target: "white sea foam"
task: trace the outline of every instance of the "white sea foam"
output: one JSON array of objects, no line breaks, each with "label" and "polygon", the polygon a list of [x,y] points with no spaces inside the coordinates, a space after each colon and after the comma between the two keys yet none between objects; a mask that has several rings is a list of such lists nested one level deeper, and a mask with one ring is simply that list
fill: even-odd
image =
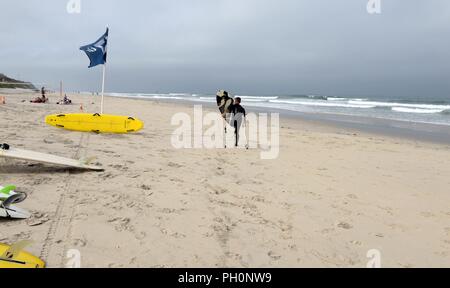
[{"label": "white sea foam", "polygon": [[159,95],[157,96],[151,96],[151,98],[156,99],[167,99],[178,100],[182,100],[185,98],[173,96],[165,96]]},{"label": "white sea foam", "polygon": [[[330,97],[310,95],[310,97],[306,96],[255,96],[243,95],[238,97],[242,98],[244,106],[253,107],[259,107],[265,109],[280,109],[288,111],[295,111],[301,113],[316,113],[333,114],[350,115],[384,119],[388,119],[420,123],[430,123],[444,125],[450,125],[450,104],[445,105],[431,104],[407,103],[402,103],[361,99],[338,97]],[[190,102],[209,103],[215,105],[216,97],[212,94],[164,93],[143,94],[137,93],[108,93],[108,95],[122,97],[155,100],[192,101]],[[372,108],[383,108],[381,109],[370,109]]]},{"label": "white sea foam", "polygon": [[367,109],[376,107],[377,106],[360,103],[362,104],[357,104],[335,103],[326,102],[314,101],[309,101],[289,100],[272,100],[268,102],[275,103],[284,104],[299,105],[310,106],[325,107],[329,107],[350,108],[360,108]]},{"label": "white sea foam", "polygon": [[446,110],[438,109],[427,109],[413,108],[397,107],[393,107],[392,110],[398,112],[406,113],[410,113],[429,114],[440,113],[444,111]]},{"label": "white sea foam", "polygon": [[434,109],[443,111],[444,110],[450,109],[450,105],[444,105],[426,104],[400,103],[388,102],[366,101],[360,101],[352,100],[348,102],[351,104],[355,104],[360,105],[358,104],[372,105],[378,107],[399,107],[408,108],[427,109]]},{"label": "white sea foam", "polygon": [[344,101],[349,99],[347,98],[333,97],[328,97],[327,100],[330,101]]},{"label": "white sea foam", "polygon": [[236,97],[239,97],[246,100],[260,100],[262,101],[275,100],[279,98],[278,96],[244,96],[236,95]]}]

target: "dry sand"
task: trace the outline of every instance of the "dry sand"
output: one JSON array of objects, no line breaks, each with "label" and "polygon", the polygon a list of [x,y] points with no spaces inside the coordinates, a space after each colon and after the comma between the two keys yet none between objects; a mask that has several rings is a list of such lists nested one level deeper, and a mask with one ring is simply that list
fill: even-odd
[{"label": "dry sand", "polygon": [[[72,157],[97,156],[106,172],[71,172],[65,169],[10,160],[0,159],[0,184],[12,184],[29,193],[29,198],[20,205],[34,213],[33,218],[25,221],[0,220],[0,242],[10,243],[30,238],[36,242],[29,250],[47,261],[49,267],[63,267],[66,262],[66,250],[79,249],[83,267],[366,267],[368,249],[379,249],[383,267],[450,267],[450,147],[368,134],[296,120],[281,118],[281,152],[277,160],[260,160],[259,150],[176,150],[169,144],[174,127],[170,125],[171,116],[177,112],[192,113],[192,105],[184,105],[125,99],[108,98],[106,104],[107,113],[129,115],[141,118],[146,124],[144,131],[131,135],[100,135],[71,132],[46,126],[43,119],[48,113],[79,112],[79,103],[83,103],[86,112],[97,112],[98,102],[92,105],[93,97],[75,95],[70,96],[77,104],[70,106],[40,105],[21,103],[38,95],[7,95],[7,105],[0,105],[0,141],[17,147]],[[57,97],[51,97],[54,104]]]}]

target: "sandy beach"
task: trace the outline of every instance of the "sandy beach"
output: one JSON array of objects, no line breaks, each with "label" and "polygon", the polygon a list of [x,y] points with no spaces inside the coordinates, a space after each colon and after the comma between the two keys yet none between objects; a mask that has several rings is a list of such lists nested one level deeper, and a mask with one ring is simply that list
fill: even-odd
[{"label": "sandy beach", "polygon": [[178,104],[108,97],[105,106],[106,113],[138,117],[145,122],[145,129],[136,134],[120,135],[100,135],[66,131],[45,125],[44,119],[47,114],[79,112],[81,102],[86,113],[98,112],[99,99],[91,96],[69,95],[76,104],[69,106],[56,106],[57,96],[50,94],[51,104],[32,104],[28,102],[37,94],[0,94],[6,96],[6,105],[0,105],[0,142],[21,148],[75,158],[96,156],[95,162],[102,165],[104,172],[83,172],[27,162],[0,159],[0,185],[13,184],[30,195],[20,206],[33,212],[33,217],[25,221],[0,220],[0,243],[12,243],[29,238],[35,242],[28,250],[45,260],[49,267],[65,267],[68,250],[75,249],[81,251],[81,267],[367,267],[367,251],[374,249],[380,250],[382,267],[450,267],[450,178],[449,145],[416,141],[330,126],[314,122],[281,117],[280,154],[276,160],[261,160],[258,149],[173,149],[170,140],[175,127],[171,125],[171,116],[178,112],[193,113],[193,104]]}]

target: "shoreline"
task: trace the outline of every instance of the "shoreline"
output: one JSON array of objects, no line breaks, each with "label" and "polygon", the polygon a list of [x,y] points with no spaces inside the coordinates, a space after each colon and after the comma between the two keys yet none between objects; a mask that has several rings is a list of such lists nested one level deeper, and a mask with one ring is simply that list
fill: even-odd
[{"label": "shoreline", "polygon": [[[389,136],[389,137],[415,141],[427,142],[437,144],[450,145],[450,126],[442,124],[420,123],[388,119],[347,115],[337,114],[298,112],[275,108],[265,108],[250,106],[246,107],[244,102],[243,105],[248,112],[263,113],[279,113],[281,117],[289,119],[329,126],[335,129],[350,129],[356,132],[372,134],[378,136]],[[184,100],[156,99],[130,97],[110,96],[106,93],[105,97],[110,98],[130,99],[177,105],[186,106],[202,105],[211,111],[215,111],[217,109],[215,105],[207,102],[199,102]]]},{"label": "shoreline", "polygon": [[[282,119],[297,120],[304,123],[309,123],[327,126],[331,129],[345,129],[354,131],[356,133],[364,133],[371,134],[375,136],[386,136],[406,140],[424,142],[442,145],[450,145],[450,126],[444,124],[426,123],[405,121],[390,119],[328,113],[313,113],[293,111],[270,107],[266,108],[251,106],[246,107],[245,100],[243,104],[248,112],[263,113],[279,113]],[[125,99],[141,101],[146,101],[158,103],[163,103],[184,107],[188,106],[201,105],[210,111],[216,112],[216,105],[206,102],[183,100],[159,99],[152,99],[143,97],[123,96],[111,96],[110,93],[105,93],[105,99]],[[33,92],[21,89],[15,91],[10,89],[0,89],[0,93],[12,96],[22,95],[26,96]],[[75,93],[67,93],[72,97],[81,97],[98,101],[99,95],[91,95]],[[54,94],[50,94],[54,98],[59,98]]]}]

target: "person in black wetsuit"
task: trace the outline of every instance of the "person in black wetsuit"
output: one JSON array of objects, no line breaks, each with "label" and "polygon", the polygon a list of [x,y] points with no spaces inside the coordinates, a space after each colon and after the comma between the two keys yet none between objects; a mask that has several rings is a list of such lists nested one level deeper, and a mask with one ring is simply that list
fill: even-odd
[{"label": "person in black wetsuit", "polygon": [[238,147],[239,139],[239,132],[243,122],[245,126],[245,122],[246,116],[247,116],[246,111],[241,105],[242,100],[240,97],[236,97],[234,101],[234,104],[230,106],[231,117],[231,121],[230,124],[235,130],[235,137],[236,139],[235,146]]}]

